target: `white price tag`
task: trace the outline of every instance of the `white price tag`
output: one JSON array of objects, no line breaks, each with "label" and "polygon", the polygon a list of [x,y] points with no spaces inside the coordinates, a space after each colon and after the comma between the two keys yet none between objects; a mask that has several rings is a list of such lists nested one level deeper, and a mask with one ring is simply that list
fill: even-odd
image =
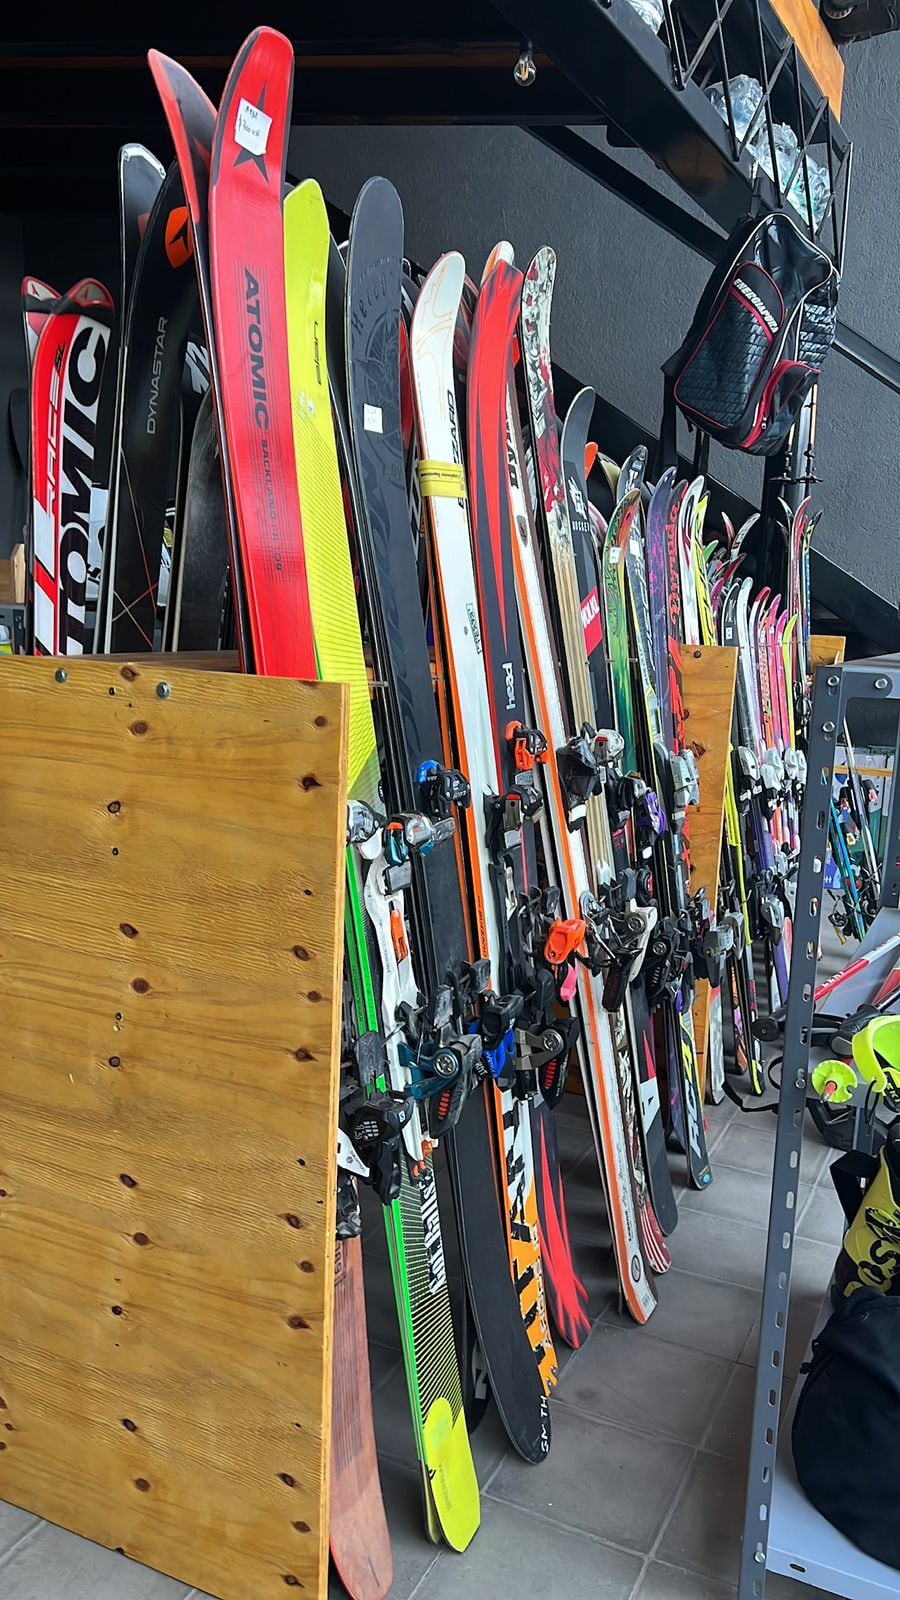
[{"label": "white price tag", "polygon": [[238,109],[234,134],[236,142],[254,156],[261,156],[265,153],[272,120],[261,108],[252,104],[245,99],[241,99]]},{"label": "white price tag", "polygon": [[379,434],[383,434],[382,411],[380,407],[364,404],[363,413],[363,423],[365,431]]}]

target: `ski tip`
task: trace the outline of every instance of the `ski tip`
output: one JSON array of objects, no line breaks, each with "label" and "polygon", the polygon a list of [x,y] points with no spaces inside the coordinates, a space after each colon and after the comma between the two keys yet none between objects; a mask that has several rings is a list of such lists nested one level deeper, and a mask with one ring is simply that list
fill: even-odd
[{"label": "ski tip", "polygon": [[139,162],[155,171],[161,180],[165,178],[165,169],[162,164],[150,150],[139,142],[130,142],[121,146],[119,150],[119,164],[120,170],[132,162]]},{"label": "ski tip", "polygon": [[353,217],[351,221],[351,237],[353,230],[352,223],[361,209],[377,206],[386,210],[392,210],[399,214],[402,223],[402,203],[398,192],[391,180],[379,175],[375,175],[366,181],[359,192],[353,210]]},{"label": "ski tip", "polygon": [[441,256],[429,272],[422,286],[412,317],[412,335],[414,342],[423,331],[426,337],[434,319],[452,319],[454,323],[458,314],[465,280],[465,260],[459,252],[453,251]]},{"label": "ski tip", "polygon": [[[115,302],[109,290],[98,280],[91,278],[83,278],[72,285],[61,298],[57,309],[61,312],[75,310],[93,315],[113,311]],[[104,321],[109,320],[101,316]]]}]

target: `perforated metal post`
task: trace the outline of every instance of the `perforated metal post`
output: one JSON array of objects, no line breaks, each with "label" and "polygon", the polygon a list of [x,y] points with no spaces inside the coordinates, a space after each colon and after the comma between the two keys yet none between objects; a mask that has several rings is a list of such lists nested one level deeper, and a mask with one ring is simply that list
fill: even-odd
[{"label": "perforated metal post", "polygon": [[[761,1600],[764,1595],[769,1521],[776,1459],[800,1173],[800,1164],[823,891],[828,822],[837,735],[851,699],[900,699],[900,656],[822,668],[816,673],[808,752],[808,784],[802,824],[791,969],[784,1033],[784,1045],[750,1450],[747,1499],[737,1600]],[[900,804],[892,794],[888,858],[885,876],[900,881]]]}]

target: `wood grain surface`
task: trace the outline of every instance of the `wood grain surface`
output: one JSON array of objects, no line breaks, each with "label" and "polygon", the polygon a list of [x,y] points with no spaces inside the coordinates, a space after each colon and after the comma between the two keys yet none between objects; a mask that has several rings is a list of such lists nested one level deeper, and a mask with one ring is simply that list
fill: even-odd
[{"label": "wood grain surface", "polygon": [[813,672],[821,666],[844,663],[846,648],[846,639],[843,635],[813,634],[810,637],[810,662]]},{"label": "wood grain surface", "polygon": [[0,1496],[226,1600],[280,1600],[288,1587],[325,1600],[334,1273],[334,1212],[346,786],[346,693],[341,687],[257,678],[68,659],[0,661],[0,1007],[4,1046],[0,1062]]},{"label": "wood grain surface", "polygon": [[828,99],[835,116],[840,117],[844,82],[844,64],[813,0],[772,0],[773,8],[781,21],[796,42],[800,53],[815,80]]},{"label": "wood grain surface", "polygon": [[[682,652],[685,741],[695,754],[700,782],[700,805],[689,812],[692,892],[704,888],[714,908],[717,897],[728,763],[730,758],[732,722],[738,652],[731,648],[717,646],[689,647]],[[693,1010],[700,1082],[705,1092],[709,1013],[710,985],[698,978]]]},{"label": "wood grain surface", "polygon": [[335,1369],[341,1372],[341,1381],[334,1384],[333,1407],[330,1532],[332,1560],[352,1600],[383,1600],[390,1592],[393,1580],[393,1561],[391,1543],[382,1496],[371,1405],[358,1398],[369,1396],[371,1388],[361,1239],[355,1238],[337,1242],[335,1270]]}]

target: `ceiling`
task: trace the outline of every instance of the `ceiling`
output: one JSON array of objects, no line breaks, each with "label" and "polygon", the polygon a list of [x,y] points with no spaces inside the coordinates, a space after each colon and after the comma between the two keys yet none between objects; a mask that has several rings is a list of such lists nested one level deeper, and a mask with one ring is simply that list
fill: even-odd
[{"label": "ceiling", "polygon": [[[185,8],[160,3],[152,8],[153,30],[121,34],[127,8],[117,8],[115,31],[101,37],[102,13],[82,11],[82,34],[37,40],[27,37],[0,41],[0,209],[10,215],[115,212],[116,150],[127,141],[144,142],[166,161],[171,148],[145,57],[151,45],[181,60],[217,102],[230,64],[249,27],[245,13],[229,28],[222,21],[235,7],[191,6],[189,29],[185,24]],[[297,30],[297,6],[267,5],[266,21],[291,36],[297,49],[294,122],[544,122],[591,123],[600,120],[599,111],[545,56],[538,55],[538,81],[526,91],[515,84],[512,70],[523,44],[514,27],[484,0],[433,0],[427,8],[400,0],[386,9],[342,0],[322,7],[318,23],[304,7],[303,32]]]}]

